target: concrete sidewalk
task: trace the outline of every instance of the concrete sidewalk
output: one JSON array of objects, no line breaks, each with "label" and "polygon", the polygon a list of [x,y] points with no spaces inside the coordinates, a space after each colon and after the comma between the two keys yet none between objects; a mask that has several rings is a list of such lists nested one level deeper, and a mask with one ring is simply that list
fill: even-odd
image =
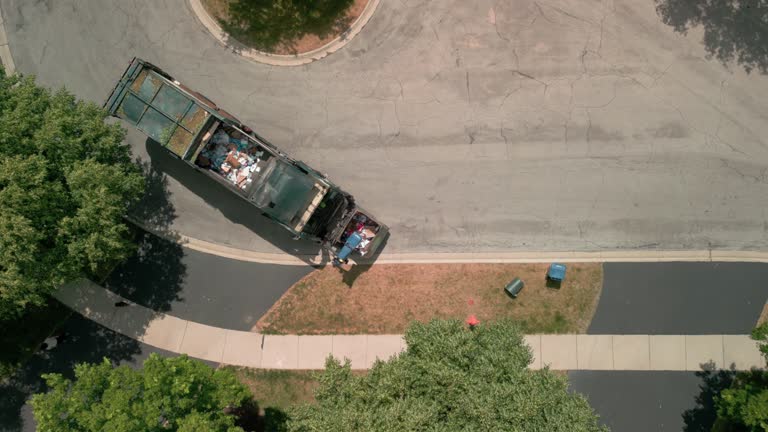
[{"label": "concrete sidewalk", "polygon": [[[125,299],[87,280],[64,286],[55,296],[61,301],[84,316],[114,331],[161,349],[206,360],[239,366],[273,369],[322,369],[329,354],[340,359],[349,358],[353,369],[369,369],[377,358],[385,360],[405,349],[402,335],[327,335],[323,336],[269,335],[213,327],[155,312],[142,306],[130,303]],[[766,366],[755,342],[745,335],[526,335],[525,339],[534,354],[533,369],[547,366],[555,370],[642,370],[697,371],[710,362],[717,368],[744,370]],[[117,302],[127,302],[129,306],[117,307]]]}]

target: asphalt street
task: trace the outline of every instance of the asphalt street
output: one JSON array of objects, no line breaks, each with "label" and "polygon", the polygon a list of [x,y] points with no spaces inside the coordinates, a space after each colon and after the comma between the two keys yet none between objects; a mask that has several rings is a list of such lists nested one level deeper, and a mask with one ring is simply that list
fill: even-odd
[{"label": "asphalt street", "polygon": [[133,301],[157,311],[166,312],[180,318],[223,328],[250,331],[257,321],[280,297],[289,287],[313,270],[310,266],[288,266],[252,263],[228,259],[191,250],[149,234],[140,237],[138,253],[114,270],[106,282],[105,287]]},{"label": "asphalt street", "polygon": [[92,363],[101,362],[105,357],[116,364],[138,367],[153,352],[167,357],[173,354],[139,342],[105,328],[75,313],[60,327],[67,335],[63,342],[49,351],[40,351],[27,361],[16,375],[5,382],[0,382],[0,432],[35,432],[35,425],[31,408],[26,402],[32,394],[44,391],[44,383],[39,376],[44,373],[60,373],[66,377],[73,378],[75,365],[83,362]]},{"label": "asphalt street", "polygon": [[[382,2],[366,28],[343,49],[319,62],[300,67],[278,68],[249,62],[216,42],[198,23],[184,0],[153,2],[137,0],[0,0],[10,47],[19,72],[36,75],[41,83],[56,88],[65,85],[81,98],[102,103],[132,57],[138,55],[161,66],[179,80],[206,95],[286,151],[325,173],[392,228],[386,252],[460,252],[513,250],[688,249],[760,249],[768,245],[768,145],[768,79],[763,72],[768,62],[759,36],[736,37],[745,30],[767,32],[742,21],[747,16],[730,6],[707,12],[721,17],[697,27],[685,0],[636,1],[526,0],[511,3],[483,0]],[[245,209],[228,212],[185,180],[168,176],[166,192],[176,211],[167,227],[204,240],[266,252],[286,250],[248,224],[257,214]],[[129,140],[137,155],[149,159],[145,140],[134,133]]]},{"label": "asphalt street", "polygon": [[600,416],[602,422],[615,432],[679,432],[710,431],[716,415],[712,400],[712,395],[728,385],[732,376],[730,372],[710,373],[705,371],[697,372],[605,372],[577,371],[568,373],[571,389],[586,396],[590,404]]},{"label": "asphalt street", "polygon": [[695,263],[680,262],[676,263],[604,263],[604,285],[595,315],[588,329],[589,334],[748,334],[755,325],[763,307],[768,299],[768,264],[758,263]]}]

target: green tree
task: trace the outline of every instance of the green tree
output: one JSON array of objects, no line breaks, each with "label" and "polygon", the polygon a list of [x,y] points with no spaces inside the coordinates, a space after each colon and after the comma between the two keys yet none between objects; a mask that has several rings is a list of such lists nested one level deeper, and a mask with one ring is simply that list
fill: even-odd
[{"label": "green tree", "polygon": [[568,392],[566,378],[547,369],[535,371],[526,368],[532,361],[531,351],[524,343],[519,327],[514,323],[503,321],[483,325],[473,330],[466,329],[460,321],[434,321],[427,324],[415,323],[406,331],[407,351],[386,362],[377,362],[366,376],[353,375],[348,362],[344,365],[333,359],[328,359],[325,370],[319,377],[320,385],[315,394],[318,403],[295,408],[291,413],[287,429],[293,432],[318,431],[359,431],[363,432],[438,431],[444,432],[461,431],[603,431],[594,412],[582,396]]},{"label": "green tree", "polygon": [[165,358],[152,354],[145,362],[142,369],[135,370],[125,366],[113,367],[106,358],[102,364],[81,364],[75,367],[75,380],[71,381],[58,374],[42,375],[49,387],[48,392],[34,395],[32,399],[33,412],[40,431],[53,432],[100,432],[105,431],[126,432],[179,431],[242,432],[241,428],[235,426],[235,417],[229,413],[250,400],[251,396],[247,388],[239,382],[231,371],[224,369],[215,370],[199,361],[183,356],[171,358]]},{"label": "green tree", "polygon": [[[715,399],[718,418],[713,430],[719,432],[739,431],[762,432],[768,431],[768,371],[755,369],[751,371],[737,373],[730,387],[724,390]],[[759,344],[759,348],[764,356],[768,366],[768,323],[764,323],[753,330],[752,337]]]},{"label": "green tree", "polygon": [[760,351],[766,360],[766,364],[768,365],[768,320],[766,322],[755,328],[753,330],[751,334],[751,338],[757,342]]},{"label": "green tree", "polygon": [[78,101],[64,89],[53,92],[36,85],[33,78],[16,75],[7,77],[0,67],[0,317],[7,319],[18,317],[28,305],[42,305],[48,295],[60,285],[84,274],[93,274],[124,258],[132,249],[128,227],[121,221],[126,209],[143,195],[144,181],[139,168],[132,162],[129,148],[123,143],[124,131],[118,125],[104,123],[107,113],[92,103]]},{"label": "green tree", "polygon": [[354,0],[230,0],[228,4],[228,11],[229,19],[223,23],[225,28],[235,37],[260,49],[270,50],[280,46],[291,49],[296,39],[308,34],[313,34],[324,37],[332,32],[344,30],[348,23],[344,21],[345,13],[352,4]]}]

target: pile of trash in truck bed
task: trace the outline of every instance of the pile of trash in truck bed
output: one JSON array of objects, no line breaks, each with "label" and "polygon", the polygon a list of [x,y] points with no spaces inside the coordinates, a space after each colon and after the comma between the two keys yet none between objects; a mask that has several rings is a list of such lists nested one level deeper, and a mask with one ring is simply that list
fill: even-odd
[{"label": "pile of trash in truck bed", "polygon": [[339,245],[343,245],[346,241],[353,233],[357,233],[361,237],[361,241],[355,248],[355,250],[364,256],[368,251],[372,241],[376,236],[380,228],[379,225],[360,212],[356,212],[348,224],[344,232],[339,240]]},{"label": "pile of trash in truck bed", "polygon": [[254,176],[263,171],[272,155],[238,131],[233,129],[225,130],[226,126],[220,126],[205,147],[200,153],[195,163],[201,167],[210,169],[218,173],[240,189],[245,189],[254,181]]}]

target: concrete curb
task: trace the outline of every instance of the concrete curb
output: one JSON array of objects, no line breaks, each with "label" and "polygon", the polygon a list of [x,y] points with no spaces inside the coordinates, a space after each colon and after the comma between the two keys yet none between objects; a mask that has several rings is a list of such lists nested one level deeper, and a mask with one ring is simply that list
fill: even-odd
[{"label": "concrete curb", "polygon": [[175,242],[189,249],[225,258],[249,262],[268,264],[295,265],[320,264],[321,260],[319,255],[315,256],[305,255],[294,255],[275,253],[264,253],[253,251],[243,250],[198,239],[174,232],[163,231],[152,227],[129,216],[124,219],[142,229],[168,241]]},{"label": "concrete curb", "polygon": [[0,62],[3,66],[5,70],[8,75],[15,73],[15,64],[12,57],[4,25],[4,19],[2,9],[0,9]]},{"label": "concrete curb", "polygon": [[[266,335],[209,326],[156,312],[128,300],[88,280],[81,280],[62,287],[55,295],[57,299],[85,317],[107,328],[131,338],[164,350],[219,363],[265,369],[322,369],[328,356],[350,359],[352,368],[362,370],[371,368],[377,359],[386,360],[402,352],[406,347],[402,335]],[[765,362],[760,353],[757,344],[746,335],[635,335],[533,334],[524,337],[533,355],[531,370],[549,366],[552,370],[655,370],[698,371],[708,365],[715,368],[743,370],[765,367]],[[127,307],[115,307],[116,302],[127,302]]]},{"label": "concrete curb", "polygon": [[[759,251],[711,250],[698,251],[648,250],[614,250],[610,251],[544,251],[522,252],[471,252],[449,253],[383,253],[375,260],[375,264],[449,264],[472,263],[544,263],[556,261],[561,262],[736,262],[768,262],[768,252]],[[160,231],[132,218],[127,218],[130,222],[143,229],[167,240],[177,242],[187,248],[216,256],[248,262],[285,265],[324,265],[321,255],[293,255],[252,251],[214,243],[180,234]],[[360,262],[364,264],[371,262]]]},{"label": "concrete curb", "polygon": [[370,0],[361,14],[351,26],[349,30],[327,44],[312,51],[295,55],[281,55],[262,52],[248,47],[233,39],[229,39],[228,35],[217,22],[205,9],[199,0],[187,0],[195,17],[221,45],[250,60],[274,66],[299,66],[319,60],[339,50],[352,40],[370,20],[378,6],[380,0]]}]

